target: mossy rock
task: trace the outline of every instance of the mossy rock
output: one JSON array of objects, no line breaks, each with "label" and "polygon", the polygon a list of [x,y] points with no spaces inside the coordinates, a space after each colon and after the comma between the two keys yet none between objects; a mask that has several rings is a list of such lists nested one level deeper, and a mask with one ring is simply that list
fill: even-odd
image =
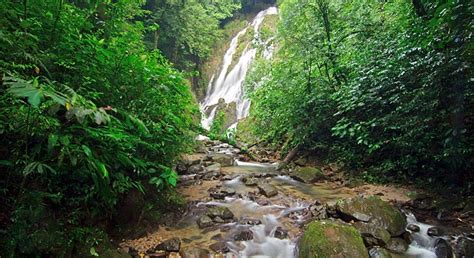
[{"label": "mossy rock", "polygon": [[345,200],[340,200],[336,205],[337,212],[341,215],[341,217],[347,221],[353,220],[358,221],[369,222],[373,225],[379,226],[388,231],[393,236],[399,236],[404,233],[407,223],[405,215],[397,208],[375,196],[371,196],[366,198],[362,197],[357,197]]},{"label": "mossy rock", "polygon": [[309,224],[298,244],[299,254],[299,258],[329,258],[336,257],[359,258],[367,258],[369,257],[361,236],[357,230],[353,227],[336,223],[331,221],[324,220],[322,221],[315,221]]},{"label": "mossy rock", "polygon": [[298,167],[289,175],[296,180],[306,183],[312,183],[325,179],[325,176],[320,169],[313,167]]}]

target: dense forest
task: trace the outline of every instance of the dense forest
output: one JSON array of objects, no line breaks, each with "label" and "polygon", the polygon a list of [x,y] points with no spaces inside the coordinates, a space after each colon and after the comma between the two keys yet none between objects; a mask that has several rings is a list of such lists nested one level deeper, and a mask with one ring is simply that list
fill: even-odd
[{"label": "dense forest", "polygon": [[[118,246],[112,240],[141,235],[142,222],[159,223],[167,219],[166,214],[187,209],[187,202],[178,189],[183,154],[196,152],[203,147],[196,137],[201,134],[239,147],[249,160],[257,156],[250,148],[266,148],[280,155],[280,168],[291,170],[296,155],[316,157],[324,163],[337,162],[347,171],[346,177],[362,179],[369,183],[395,183],[420,186],[435,191],[447,191],[467,198],[472,195],[474,186],[474,117],[473,56],[474,6],[470,0],[334,0],[239,0],[53,0],[35,1],[6,0],[0,2],[0,118],[0,257],[105,257],[109,249]],[[251,101],[250,114],[233,130],[225,133],[225,114],[219,112],[209,133],[200,125],[205,112],[199,107],[210,78],[208,69],[219,70],[220,64],[212,61],[242,26],[252,16],[270,6],[278,6],[278,18],[264,26],[274,26],[275,35],[267,37],[275,47],[272,59],[256,56],[243,84],[247,96]]]}]

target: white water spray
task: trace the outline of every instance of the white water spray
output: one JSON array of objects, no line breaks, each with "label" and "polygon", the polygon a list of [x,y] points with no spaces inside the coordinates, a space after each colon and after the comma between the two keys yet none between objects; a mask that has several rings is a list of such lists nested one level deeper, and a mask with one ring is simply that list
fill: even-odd
[{"label": "white water spray", "polygon": [[[236,102],[236,109],[237,119],[244,118],[249,114],[250,102],[245,96],[243,88],[243,83],[253,60],[255,59],[257,52],[255,45],[259,45],[264,47],[263,56],[268,59],[272,57],[273,47],[268,43],[272,40],[267,40],[266,42],[262,42],[259,36],[259,31],[260,27],[266,15],[274,15],[278,12],[276,7],[271,7],[263,11],[259,12],[250,25],[238,33],[232,40],[229,47],[224,56],[222,62],[222,66],[217,75],[213,75],[209,83],[205,99],[201,104],[201,110],[203,114],[202,125],[205,129],[209,129],[212,122],[216,114],[219,99],[224,99],[225,103]],[[234,56],[239,46],[239,38],[244,35],[251,26],[254,31],[254,39],[245,48],[242,54],[233,68],[229,71]],[[208,112],[209,116],[205,117]],[[209,108],[212,108],[209,113]]]}]

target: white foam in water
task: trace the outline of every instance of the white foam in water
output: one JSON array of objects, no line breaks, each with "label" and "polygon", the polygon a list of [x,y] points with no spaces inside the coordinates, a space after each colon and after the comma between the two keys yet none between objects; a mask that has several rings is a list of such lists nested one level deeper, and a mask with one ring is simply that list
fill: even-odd
[{"label": "white foam in water", "polygon": [[236,160],[235,159],[235,164],[238,166],[247,166],[260,167],[273,168],[277,167],[273,164],[257,163],[247,162]]},{"label": "white foam in water", "polygon": [[427,224],[421,223],[417,221],[415,216],[411,213],[407,213],[407,220],[408,224],[412,224],[416,225],[420,228],[420,232],[411,232],[412,239],[413,239],[407,251],[407,255],[418,258],[435,258],[437,257],[434,251],[434,247],[436,239],[437,238],[431,237],[427,234],[428,229],[433,226]]}]

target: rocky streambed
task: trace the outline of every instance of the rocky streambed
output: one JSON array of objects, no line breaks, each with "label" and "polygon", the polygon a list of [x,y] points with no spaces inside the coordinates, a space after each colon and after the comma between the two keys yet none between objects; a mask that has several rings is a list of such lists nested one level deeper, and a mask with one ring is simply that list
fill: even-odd
[{"label": "rocky streambed", "polygon": [[334,171],[322,170],[310,167],[299,167],[290,171],[278,169],[278,164],[244,162],[239,149],[227,144],[204,139],[201,152],[191,155],[185,156],[176,168],[180,175],[178,190],[188,202],[188,209],[174,222],[158,226],[155,231],[142,238],[126,240],[121,245],[122,250],[135,257],[279,257],[283,258],[300,257],[451,257],[474,257],[474,242],[470,237],[469,232],[451,231],[418,222],[413,214],[400,209],[402,203],[395,205],[388,202],[382,191],[375,195],[367,195],[341,185],[339,176]]}]

